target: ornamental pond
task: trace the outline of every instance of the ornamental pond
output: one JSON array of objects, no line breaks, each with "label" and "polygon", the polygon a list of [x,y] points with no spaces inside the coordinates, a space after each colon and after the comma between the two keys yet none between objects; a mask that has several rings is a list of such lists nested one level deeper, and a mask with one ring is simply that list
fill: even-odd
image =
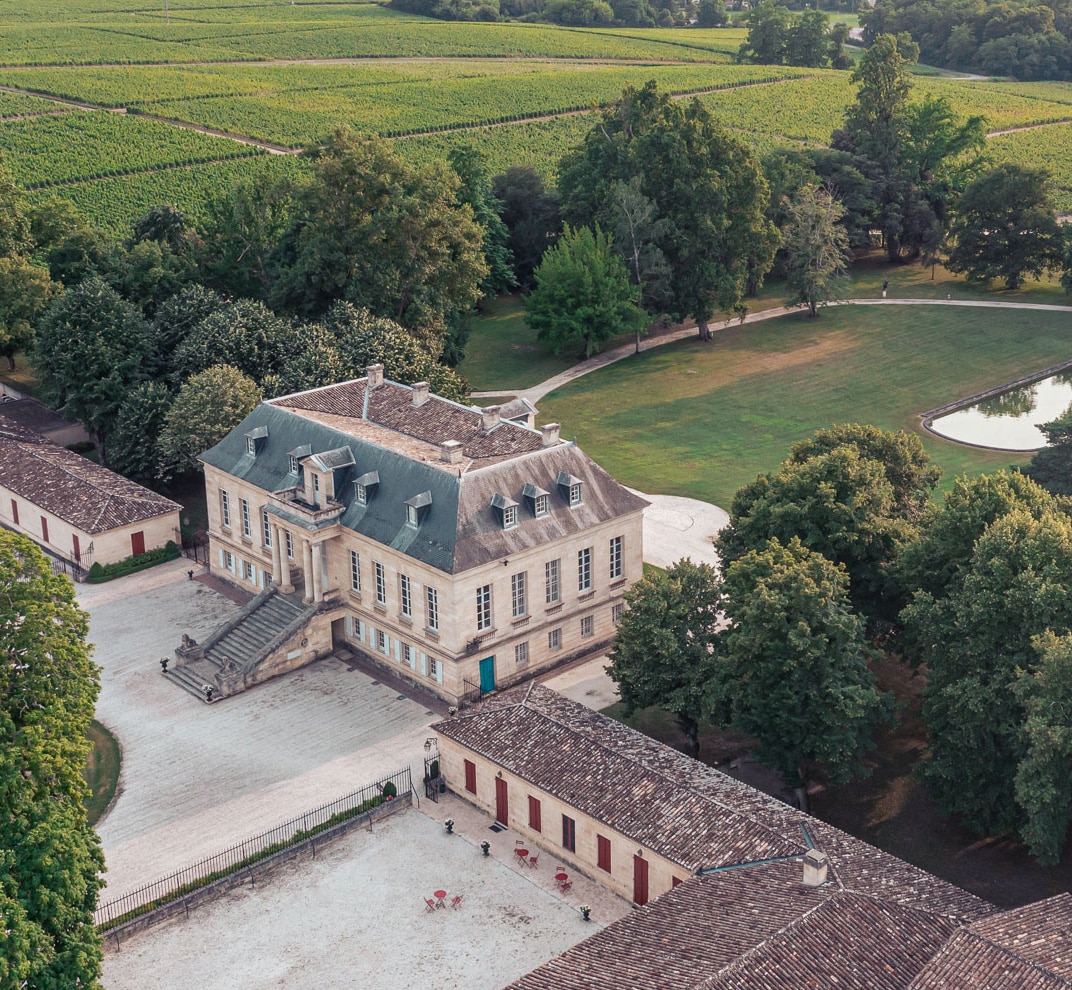
[{"label": "ornamental pond", "polygon": [[1047,446],[1046,438],[1038,427],[1063,416],[1072,406],[1072,370],[1066,370],[1045,378],[1017,386],[934,418],[927,426],[935,434],[957,442],[1001,450],[1025,452]]}]

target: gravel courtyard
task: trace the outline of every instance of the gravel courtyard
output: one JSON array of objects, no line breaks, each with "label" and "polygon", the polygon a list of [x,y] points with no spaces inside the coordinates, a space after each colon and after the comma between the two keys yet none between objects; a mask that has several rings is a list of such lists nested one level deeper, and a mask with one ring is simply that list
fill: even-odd
[{"label": "gravel courtyard", "polygon": [[361,786],[410,762],[422,774],[427,725],[437,718],[432,712],[332,658],[209,707],[168,681],[160,672],[159,657],[171,656],[184,631],[200,639],[238,607],[222,596],[186,576],[186,566],[165,565],[150,572],[151,579],[136,575],[106,585],[79,587],[79,603],[91,613],[90,638],[95,644],[95,660],[104,668],[96,717],[115,734],[124,753],[118,797],[98,826],[108,865],[108,887],[101,900],[109,900]]},{"label": "gravel courtyard", "polygon": [[[542,886],[554,872],[548,862],[536,872],[510,863],[513,841],[503,837],[489,859],[480,854],[476,836],[446,835],[440,824],[416,810],[404,810],[366,830],[357,830],[317,850],[317,854],[279,866],[265,877],[192,910],[189,919],[170,922],[123,940],[118,951],[108,939],[103,982],[111,990],[216,990],[286,988],[290,990],[338,990],[369,985],[388,990],[428,987],[464,990],[495,990],[596,932],[603,923],[630,911],[627,903],[606,894],[592,900],[594,920],[585,924],[575,907]],[[460,908],[427,912],[424,900],[438,888],[463,898]]]}]

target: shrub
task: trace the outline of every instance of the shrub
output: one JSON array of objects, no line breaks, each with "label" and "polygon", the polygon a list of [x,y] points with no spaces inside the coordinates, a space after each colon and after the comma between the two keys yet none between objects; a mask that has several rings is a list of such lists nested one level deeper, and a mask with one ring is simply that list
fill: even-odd
[{"label": "shrub", "polygon": [[173,541],[169,540],[164,547],[148,551],[142,554],[132,556],[120,561],[102,566],[98,561],[91,566],[86,580],[90,583],[100,583],[142,570],[160,563],[177,558],[180,554],[179,549]]}]

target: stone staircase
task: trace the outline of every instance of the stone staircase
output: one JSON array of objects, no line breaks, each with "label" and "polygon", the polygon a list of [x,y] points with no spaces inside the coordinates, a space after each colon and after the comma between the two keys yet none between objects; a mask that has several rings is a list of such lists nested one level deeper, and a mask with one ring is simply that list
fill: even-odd
[{"label": "stone staircase", "polygon": [[203,645],[199,645],[184,637],[183,647],[176,651],[178,659],[166,672],[169,679],[200,700],[211,702],[238,692],[258,681],[257,669],[298,632],[305,627],[318,610],[318,606],[303,604],[300,594],[284,595],[273,589],[255,597],[234,617],[210,635]]}]

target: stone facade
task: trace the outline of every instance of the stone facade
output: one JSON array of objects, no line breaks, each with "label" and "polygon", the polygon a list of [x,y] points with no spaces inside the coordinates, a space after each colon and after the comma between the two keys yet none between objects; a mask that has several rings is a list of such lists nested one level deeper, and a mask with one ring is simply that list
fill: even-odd
[{"label": "stone facade", "polygon": [[426,387],[386,383],[374,366],[369,378],[264,402],[219,445],[203,455],[209,511],[210,567],[214,573],[255,593],[273,586],[285,593],[300,588],[306,601],[319,604],[317,638],[326,652],[345,644],[454,703],[521,681],[535,672],[607,645],[613,637],[625,590],[642,575],[642,514],[646,503],[619,485],[572,444],[559,440],[557,427],[539,429],[502,419],[496,411],[463,407],[428,394]]},{"label": "stone facade", "polygon": [[180,539],[179,505],[56,444],[0,415],[0,523],[29,537],[49,553],[87,568],[93,563],[108,564]]}]

